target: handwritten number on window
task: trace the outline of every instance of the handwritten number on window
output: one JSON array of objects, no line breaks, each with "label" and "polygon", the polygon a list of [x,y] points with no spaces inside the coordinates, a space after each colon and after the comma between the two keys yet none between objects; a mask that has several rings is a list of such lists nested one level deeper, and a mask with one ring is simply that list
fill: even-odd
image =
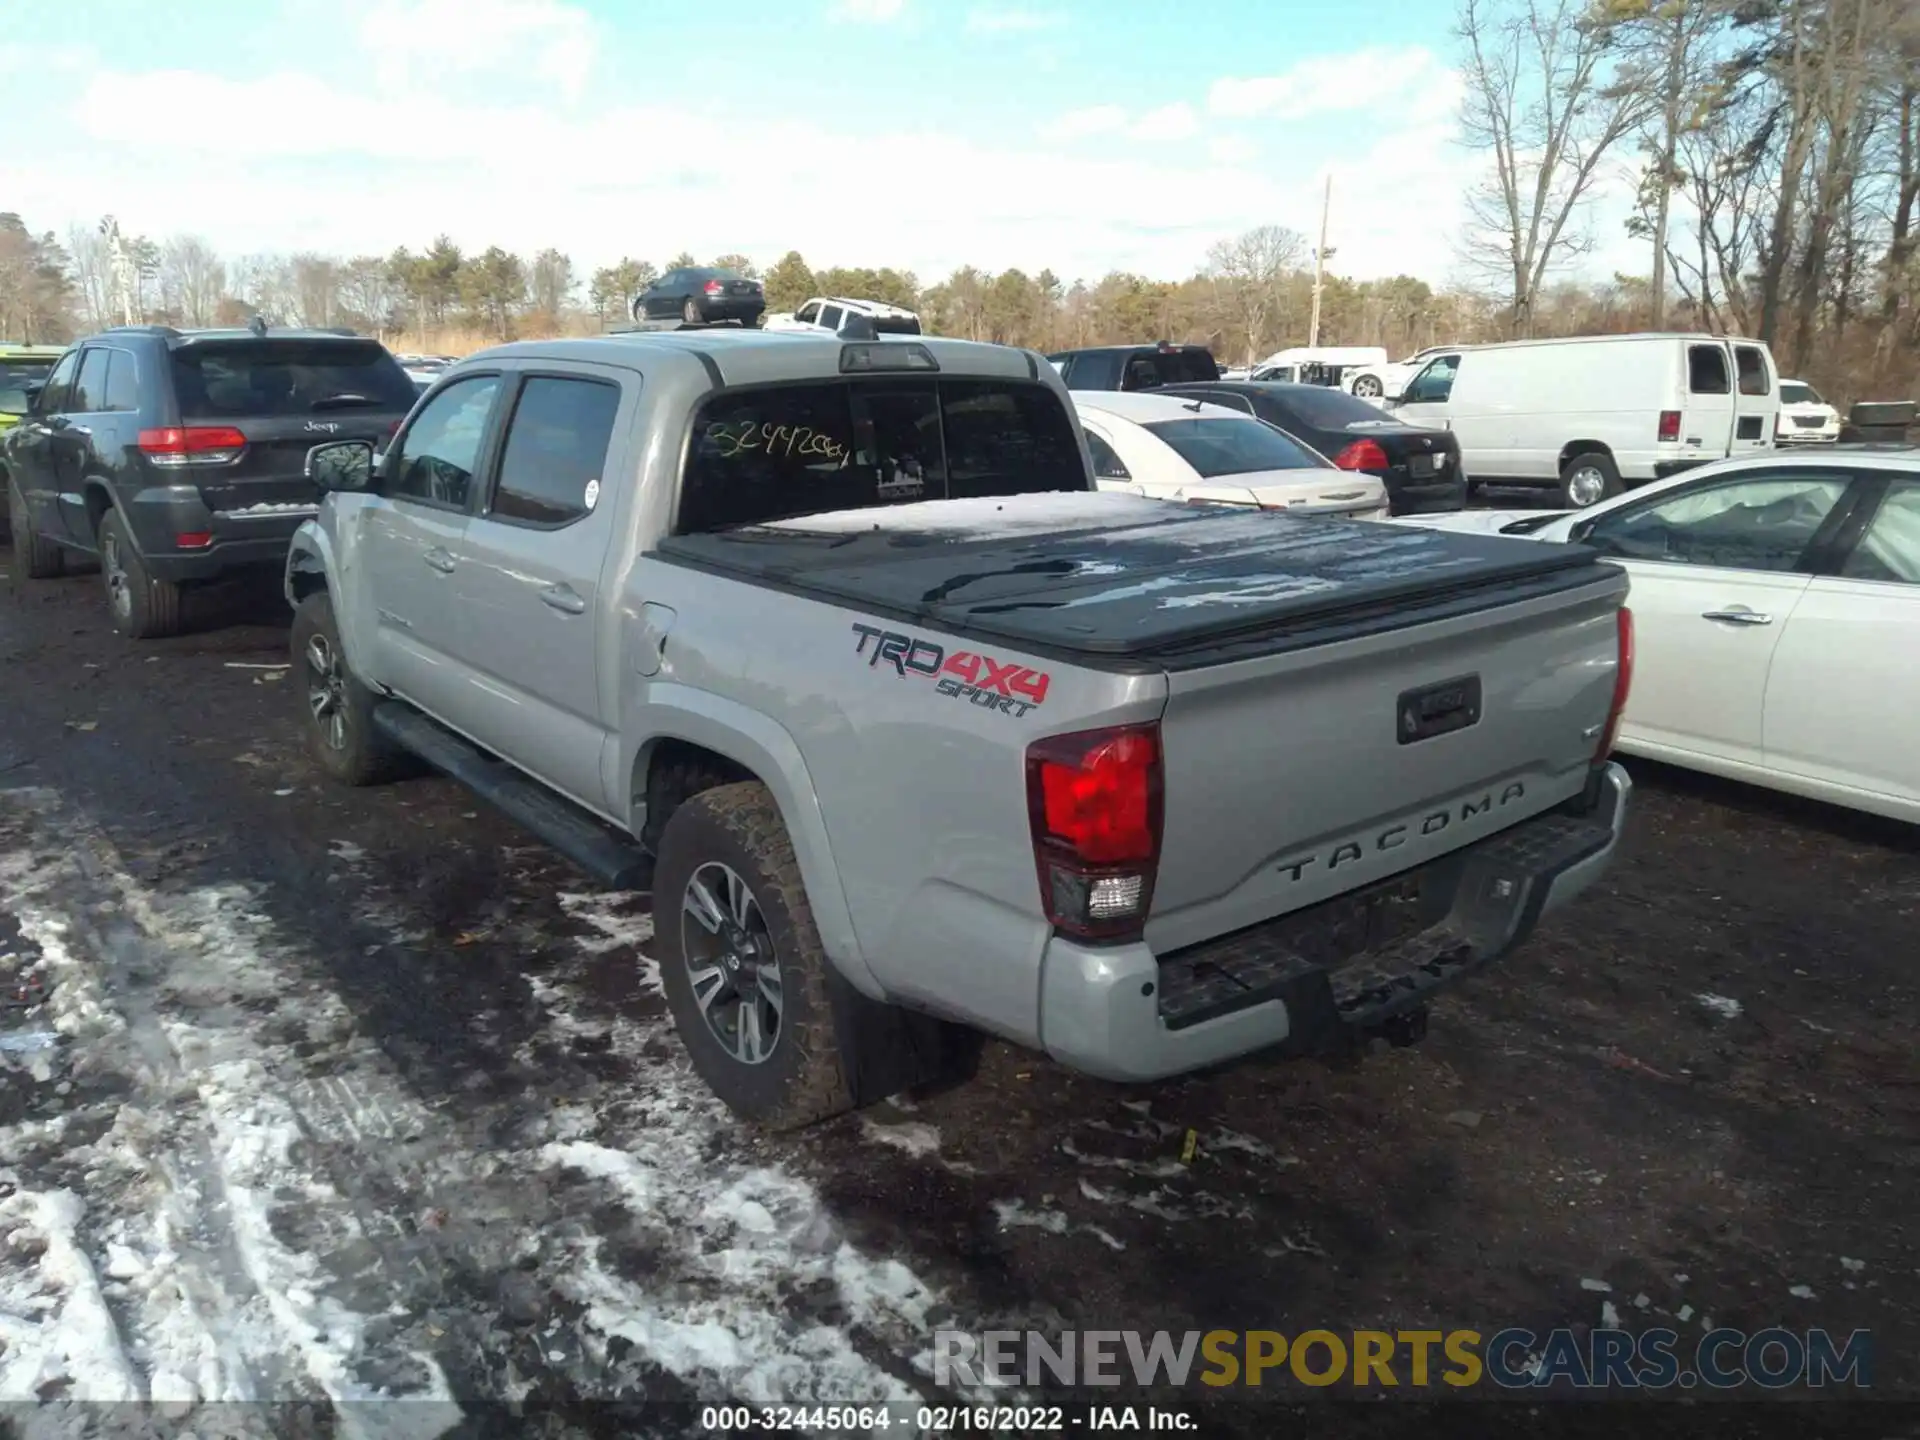
[{"label": "handwritten number on window", "polygon": [[733,458],[744,454],[763,453],[771,458],[819,459],[836,463],[845,462],[847,448],[824,433],[805,426],[778,425],[752,421],[720,422],[709,425],[704,432],[705,439],[714,446],[719,458]]}]

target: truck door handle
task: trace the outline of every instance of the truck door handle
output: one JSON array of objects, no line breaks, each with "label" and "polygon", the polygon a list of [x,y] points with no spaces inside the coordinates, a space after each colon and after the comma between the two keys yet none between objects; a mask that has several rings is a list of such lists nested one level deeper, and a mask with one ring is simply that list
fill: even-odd
[{"label": "truck door handle", "polygon": [[451,554],[442,548],[434,547],[424,552],[422,558],[429,567],[443,574],[452,574],[456,567],[455,560]]},{"label": "truck door handle", "polygon": [[557,584],[543,588],[540,592],[541,601],[552,608],[567,614],[578,615],[586,610],[586,601],[576,592],[564,584]]},{"label": "truck door handle", "polygon": [[1741,625],[1770,625],[1773,618],[1770,614],[1743,608],[1703,612],[1702,618]]}]

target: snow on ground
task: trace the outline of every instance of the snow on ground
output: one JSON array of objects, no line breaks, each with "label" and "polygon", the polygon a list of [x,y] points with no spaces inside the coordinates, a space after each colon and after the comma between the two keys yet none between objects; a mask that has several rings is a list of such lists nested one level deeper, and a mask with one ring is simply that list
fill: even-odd
[{"label": "snow on ground", "polygon": [[[581,1044],[612,1054],[618,1067],[572,1071],[550,1096],[423,1096],[357,1024],[318,960],[270,909],[272,896],[238,884],[168,889],[138,883],[100,833],[45,792],[0,791],[0,919],[18,927],[15,963],[45,981],[48,1000],[0,1051],[13,1082],[33,1087],[25,1116],[10,1099],[0,1137],[0,1401],[150,1399],[182,1411],[213,1400],[329,1399],[346,1434],[427,1437],[460,1422],[455,1393],[484,1393],[643,1394],[662,1371],[700,1399],[859,1401],[920,1398],[933,1327],[950,1314],[937,1291],[900,1260],[865,1253],[826,1211],[816,1190],[735,1125],[688,1069],[660,1006],[610,1010],[587,980],[610,961],[636,970],[639,990],[658,990],[657,968],[639,952],[652,928],[631,897],[560,896],[563,912],[589,932],[555,947],[559,961],[527,977],[544,1019],[512,1061],[536,1077]],[[563,1304],[501,1370],[500,1302],[470,1279],[515,1273]],[[394,923],[405,901],[376,892],[352,846],[334,847],[364,918]]]}]

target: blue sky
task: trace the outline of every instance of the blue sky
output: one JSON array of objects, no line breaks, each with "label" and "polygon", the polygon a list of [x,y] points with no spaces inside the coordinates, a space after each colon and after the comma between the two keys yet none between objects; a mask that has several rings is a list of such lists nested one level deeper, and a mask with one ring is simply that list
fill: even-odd
[{"label": "blue sky", "polygon": [[[796,247],[814,264],[900,265],[931,281],[962,262],[1093,278],[1113,267],[1172,277],[1196,269],[1212,241],[1265,222],[1314,231],[1324,177],[1333,174],[1335,269],[1361,277],[1409,270],[1437,282],[1452,272],[1463,190],[1480,166],[1456,141],[1457,88],[1446,0],[1213,0],[1199,5],[1150,0],[738,0],[720,6],[645,0],[225,0],[68,0],[40,11],[31,47],[9,26],[0,42],[0,77],[12,116],[3,206],[56,231],[112,211],[130,232],[200,234],[226,255],[296,251],[383,252],[446,232],[467,247],[562,248],[586,268],[620,257],[742,251],[763,264]],[[26,112],[51,122],[24,146]]]}]

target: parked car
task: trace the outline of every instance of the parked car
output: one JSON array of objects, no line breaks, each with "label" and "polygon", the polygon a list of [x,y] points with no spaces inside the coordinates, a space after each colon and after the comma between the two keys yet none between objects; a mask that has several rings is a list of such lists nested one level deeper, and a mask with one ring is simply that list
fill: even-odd
[{"label": "parked car", "polygon": [[1210,351],[1199,345],[1175,345],[1165,342],[1154,345],[1112,346],[1066,350],[1046,357],[1064,378],[1069,389],[1077,391],[1139,391],[1185,381],[1209,381],[1218,378],[1221,370]]},{"label": "parked car", "polygon": [[1335,388],[1343,388],[1357,366],[1384,364],[1387,351],[1378,347],[1320,347],[1292,347],[1276,352],[1254,366],[1247,378],[1252,380],[1304,384]]},{"label": "parked car", "polygon": [[1584,551],[1097,493],[1063,382],[1030,351],[955,341],[757,335],[718,329],[509,344],[455,366],[378,460],[369,441],[322,444],[308,460],[334,494],[294,540],[286,574],[301,719],[317,762],[338,781],[367,784],[411,752],[462,780],[609,885],[650,885],[662,986],[694,1068],[738,1115],[777,1126],[816,1120],[942,1075],[962,1026],[990,1031],[1111,1079],[1152,1080],[1258,1053],[1418,1038],[1430,995],[1506,952],[1606,869],[1631,788],[1605,754],[1626,686],[1625,576]]},{"label": "parked car", "polygon": [[1391,363],[1362,363],[1349,372],[1345,386],[1351,393],[1364,399],[1379,400],[1400,398],[1407,381],[1437,355],[1462,348],[1434,346],[1420,350],[1403,360]]},{"label": "parked car", "polygon": [[33,394],[47,380],[65,348],[61,346],[0,345],[0,434],[11,428],[27,410]]},{"label": "parked car", "polygon": [[1450,432],[1415,426],[1382,413],[1376,406],[1343,392],[1311,385],[1226,381],[1165,387],[1158,394],[1188,396],[1251,415],[1329,458],[1337,468],[1379,476],[1385,485],[1393,515],[1464,509],[1468,482],[1461,468],[1458,440]]},{"label": "parked car", "polygon": [[1098,487],[1160,498],[1375,519],[1388,514],[1387,489],[1376,477],[1344,472],[1319,453],[1240,410],[1156,391],[1149,394],[1078,392],[1073,397],[1088,442]]},{"label": "parked car", "polygon": [[765,309],[764,292],[760,282],[746,278],[731,270],[717,267],[687,267],[670,270],[632,300],[631,317],[636,322],[676,319],[690,325],[734,320],[746,327],[758,326]]},{"label": "parked car", "polygon": [[145,639],[177,632],[184,589],[252,566],[280,567],[295,527],[317,510],[318,494],[303,472],[305,451],[319,438],[352,437],[383,443],[414,403],[416,390],[390,354],[376,341],[331,331],[271,330],[262,323],[251,328],[190,330],[148,325],[107,330],[76,345],[59,360],[28,414],[0,442],[19,571],[32,580],[60,574],[70,552],[98,557],[113,627],[127,638]]},{"label": "parked car", "polygon": [[922,333],[919,317],[913,311],[881,302],[840,297],[811,299],[790,314],[772,314],[765,317],[764,328],[773,331],[840,334],[852,317],[863,317],[871,322],[877,335],[918,335]]},{"label": "parked car", "polygon": [[1636,626],[1634,684],[1618,743],[1621,751],[1920,824],[1920,748],[1913,743],[1920,699],[1920,448],[1836,448],[1815,453],[1771,454],[1727,460],[1575,512],[1476,511],[1407,522],[1581,543],[1622,565],[1629,575]]},{"label": "parked car", "polygon": [[1775,443],[1780,446],[1836,442],[1840,437],[1841,417],[1837,409],[1824,401],[1809,383],[1797,380],[1783,379],[1779,382],[1780,410],[1776,424]]},{"label": "parked car", "polygon": [[1493,344],[1437,354],[1406,386],[1392,413],[1414,424],[1451,429],[1458,437],[1463,465],[1474,484],[1539,487],[1568,509],[1591,505],[1633,486],[1730,456],[1763,452],[1772,447],[1780,401],[1773,358],[1762,342],[1695,334],[1641,334]]}]

